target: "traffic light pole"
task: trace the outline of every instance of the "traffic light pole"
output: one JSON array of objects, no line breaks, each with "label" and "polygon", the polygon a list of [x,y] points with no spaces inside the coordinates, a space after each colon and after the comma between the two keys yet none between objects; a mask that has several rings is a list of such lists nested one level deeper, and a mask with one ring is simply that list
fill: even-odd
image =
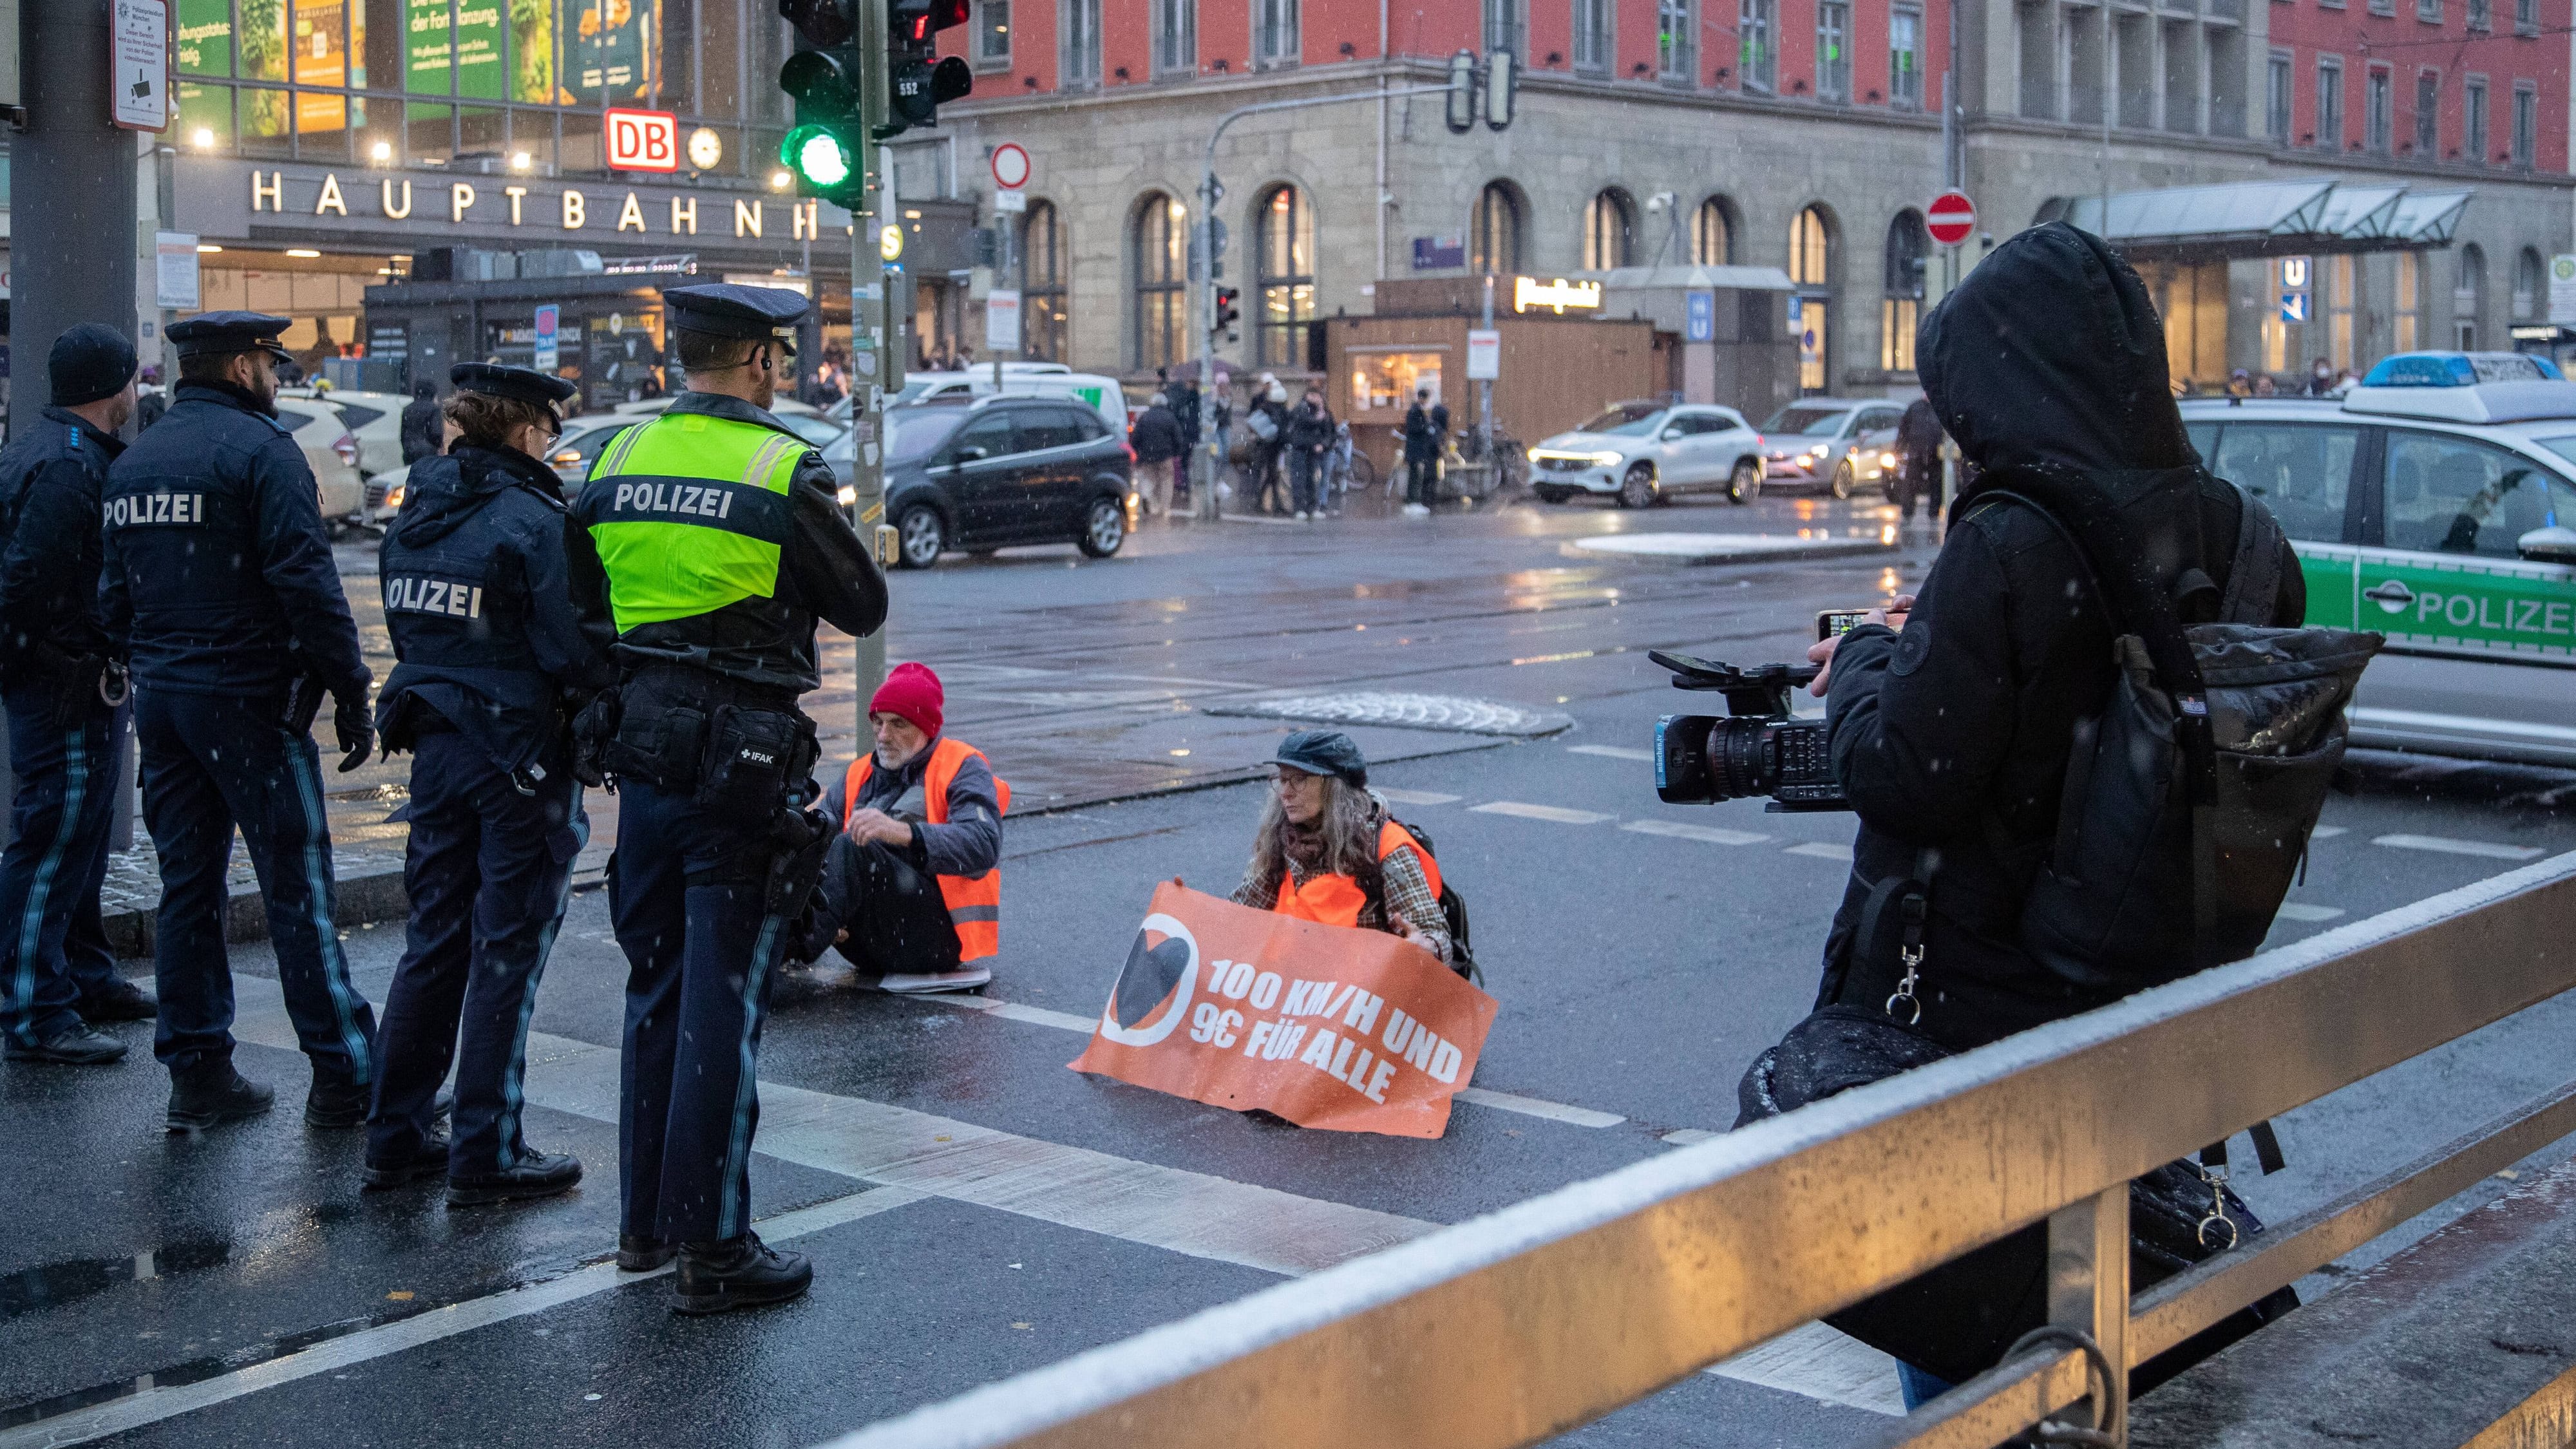
[{"label": "traffic light pole", "polygon": [[[897,558],[887,539],[884,487],[886,399],[903,385],[903,345],[879,237],[888,207],[873,128],[885,121],[886,97],[882,84],[866,88],[863,117],[871,132],[857,160],[868,189],[868,210],[852,212],[851,266],[854,378],[852,423],[858,434],[853,452],[853,520],[862,537],[871,541],[880,564],[890,569]],[[856,641],[854,678],[857,748],[868,749],[867,704],[886,675],[885,627]],[[883,77],[887,69],[888,39],[886,9],[877,3],[857,7],[865,76]]]}]

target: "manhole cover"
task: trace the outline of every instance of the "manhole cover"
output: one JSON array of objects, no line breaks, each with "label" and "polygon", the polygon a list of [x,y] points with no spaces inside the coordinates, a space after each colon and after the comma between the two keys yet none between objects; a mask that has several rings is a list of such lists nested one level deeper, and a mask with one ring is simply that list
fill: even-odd
[{"label": "manhole cover", "polygon": [[1354,691],[1203,705],[1204,714],[1513,736],[1540,736],[1567,730],[1574,721],[1564,713],[1487,700],[1427,694],[1381,691]]}]

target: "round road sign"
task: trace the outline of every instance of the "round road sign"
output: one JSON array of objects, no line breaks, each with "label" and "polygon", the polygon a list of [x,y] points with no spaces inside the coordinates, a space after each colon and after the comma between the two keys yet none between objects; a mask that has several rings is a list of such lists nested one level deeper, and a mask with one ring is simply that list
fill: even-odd
[{"label": "round road sign", "polygon": [[990,161],[991,172],[997,185],[1005,189],[1018,189],[1024,187],[1029,179],[1031,170],[1030,158],[1024,148],[1016,143],[1005,142],[995,148]]},{"label": "round road sign", "polygon": [[1973,203],[1965,193],[1953,190],[1944,192],[1932,200],[1926,212],[1926,227],[1932,241],[1944,246],[1956,246],[1966,241],[1975,230],[1976,214]]}]

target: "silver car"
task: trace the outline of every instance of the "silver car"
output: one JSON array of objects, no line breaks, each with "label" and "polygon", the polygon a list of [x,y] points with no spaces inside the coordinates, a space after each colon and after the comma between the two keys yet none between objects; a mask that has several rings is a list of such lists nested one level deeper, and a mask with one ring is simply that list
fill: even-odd
[{"label": "silver car", "polygon": [[1773,485],[1820,487],[1837,499],[1849,498],[1860,485],[1871,482],[1883,488],[1897,470],[1896,437],[1904,405],[1883,399],[1843,399],[1815,397],[1785,405],[1763,424],[1767,477]]},{"label": "silver car", "polygon": [[1642,400],[1617,404],[1572,431],[1551,436],[1529,450],[1531,491],[1543,503],[1560,503],[1580,493],[1615,497],[1621,507],[1642,508],[1679,494],[1697,491],[1723,493],[1732,503],[1748,503],[1763,487],[1762,439],[1735,410],[1718,406]]}]

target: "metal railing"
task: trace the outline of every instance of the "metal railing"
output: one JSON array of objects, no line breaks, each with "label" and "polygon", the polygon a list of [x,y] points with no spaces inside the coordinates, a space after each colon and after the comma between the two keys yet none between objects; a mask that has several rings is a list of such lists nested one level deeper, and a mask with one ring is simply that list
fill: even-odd
[{"label": "metal railing", "polygon": [[2091,1336],[2105,1362],[2063,1340],[2029,1351],[1886,1427],[1873,1444],[1985,1449],[2053,1414],[2122,1443],[2128,1369],[2576,1128],[2576,1085],[2561,1089],[2326,1205],[2286,1222],[2132,1300],[2128,1280],[2128,1182],[2137,1175],[2576,987],[2576,853],[2549,859],[1554,1192],[848,1435],[836,1449],[963,1449],[967,1446],[1405,1446],[1409,1449],[1495,1449],[1547,1439],[2032,1223],[2048,1223],[2050,1319]]}]

